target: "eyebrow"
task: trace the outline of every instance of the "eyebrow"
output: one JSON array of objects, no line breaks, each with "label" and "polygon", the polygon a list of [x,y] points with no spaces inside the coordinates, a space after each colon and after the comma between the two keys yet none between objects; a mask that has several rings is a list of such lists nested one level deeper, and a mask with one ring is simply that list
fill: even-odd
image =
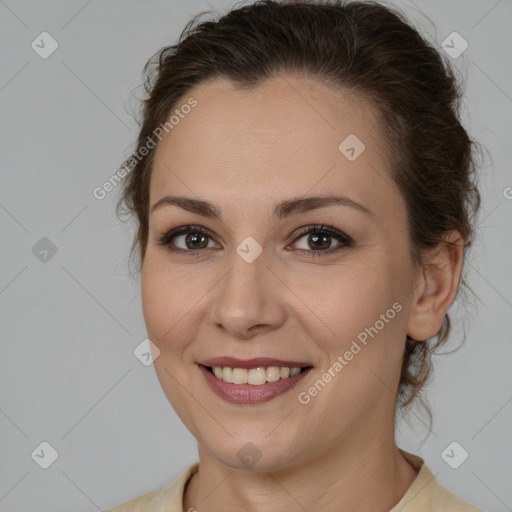
[{"label": "eyebrow", "polygon": [[[352,208],[375,218],[375,213],[359,203],[343,195],[335,195],[327,194],[318,196],[306,196],[290,198],[279,202],[274,205],[272,216],[272,220],[279,220],[292,215],[307,212],[332,205],[338,205]],[[222,221],[220,209],[208,201],[182,196],[174,196],[168,195],[157,201],[151,208],[151,213],[161,208],[166,205],[174,205],[196,214],[210,218],[216,218]]]}]

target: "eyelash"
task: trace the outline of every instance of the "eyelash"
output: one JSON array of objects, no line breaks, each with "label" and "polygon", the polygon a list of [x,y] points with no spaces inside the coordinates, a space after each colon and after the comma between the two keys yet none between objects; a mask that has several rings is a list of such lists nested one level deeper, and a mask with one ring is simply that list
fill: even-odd
[{"label": "eyelash", "polygon": [[[346,248],[351,247],[354,243],[353,239],[342,232],[331,226],[321,225],[314,225],[299,229],[293,242],[294,243],[305,235],[314,234],[326,234],[330,237],[336,239],[342,243],[334,248],[326,250],[308,250],[300,249],[306,257],[321,257],[332,254]],[[157,239],[158,246],[164,246],[169,251],[175,253],[186,253],[189,257],[197,256],[207,249],[189,250],[171,247],[171,241],[177,236],[191,233],[198,234],[212,238],[208,231],[200,226],[189,225],[177,228],[165,233]]]}]

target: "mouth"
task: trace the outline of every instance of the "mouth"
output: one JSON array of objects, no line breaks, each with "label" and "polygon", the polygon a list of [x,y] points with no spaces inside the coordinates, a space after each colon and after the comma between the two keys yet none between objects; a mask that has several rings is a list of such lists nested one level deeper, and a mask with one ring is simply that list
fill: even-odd
[{"label": "mouth", "polygon": [[275,366],[248,368],[244,368],[225,366],[204,366],[208,371],[218,379],[230,384],[246,384],[258,386],[264,384],[294,377],[313,367],[311,366],[299,367]]},{"label": "mouth", "polygon": [[228,402],[242,404],[256,404],[269,401],[281,395],[290,390],[312,370],[313,366],[306,363],[291,361],[272,360],[267,358],[255,360],[236,360],[232,358],[216,358],[198,364],[199,369],[204,376],[211,390]]}]

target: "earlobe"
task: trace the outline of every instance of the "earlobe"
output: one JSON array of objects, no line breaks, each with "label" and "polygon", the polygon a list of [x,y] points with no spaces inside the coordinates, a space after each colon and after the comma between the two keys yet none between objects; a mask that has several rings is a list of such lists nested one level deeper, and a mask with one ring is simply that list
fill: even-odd
[{"label": "earlobe", "polygon": [[435,336],[441,328],[443,319],[454,300],[457,294],[463,263],[463,239],[457,231],[453,231],[444,237],[444,241],[431,251],[425,258],[425,264],[422,270],[422,276],[412,306],[407,332],[410,337],[419,341],[425,341]]}]

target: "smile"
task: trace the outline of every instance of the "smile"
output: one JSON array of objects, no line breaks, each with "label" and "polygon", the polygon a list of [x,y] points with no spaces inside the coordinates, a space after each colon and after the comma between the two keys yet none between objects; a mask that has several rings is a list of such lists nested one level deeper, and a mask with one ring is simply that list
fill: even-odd
[{"label": "smile", "polygon": [[240,368],[232,368],[228,366],[222,367],[208,367],[211,372],[219,379],[229,383],[240,384],[261,385],[267,382],[275,382],[279,380],[297,376],[304,368],[295,367],[291,368],[287,367],[279,367],[275,366],[266,368],[264,367],[258,367],[250,369]]},{"label": "smile", "polygon": [[258,404],[272,400],[290,390],[312,370],[313,366],[297,367],[275,366],[247,368],[224,366],[206,366],[198,363],[199,369],[205,378],[208,385],[213,392],[226,401],[238,404]]}]

